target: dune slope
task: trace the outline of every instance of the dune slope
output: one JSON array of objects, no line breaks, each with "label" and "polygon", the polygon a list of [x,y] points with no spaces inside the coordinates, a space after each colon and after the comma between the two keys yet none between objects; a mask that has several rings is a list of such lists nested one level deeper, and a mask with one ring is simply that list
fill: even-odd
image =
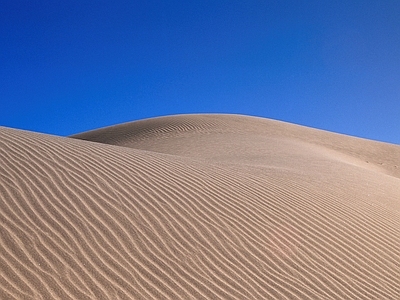
[{"label": "dune slope", "polygon": [[232,115],[185,115],[150,119],[108,127],[65,138],[0,127],[0,299],[400,299],[400,146],[370,141],[266,119]]}]

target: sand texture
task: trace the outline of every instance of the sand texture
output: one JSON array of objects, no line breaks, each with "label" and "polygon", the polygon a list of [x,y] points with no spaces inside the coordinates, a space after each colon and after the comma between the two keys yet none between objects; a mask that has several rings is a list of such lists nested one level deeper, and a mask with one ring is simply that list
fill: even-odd
[{"label": "sand texture", "polygon": [[181,115],[143,120],[91,131],[70,137],[60,137],[0,127],[0,299],[400,299],[400,146],[346,136],[267,119],[233,115]]}]

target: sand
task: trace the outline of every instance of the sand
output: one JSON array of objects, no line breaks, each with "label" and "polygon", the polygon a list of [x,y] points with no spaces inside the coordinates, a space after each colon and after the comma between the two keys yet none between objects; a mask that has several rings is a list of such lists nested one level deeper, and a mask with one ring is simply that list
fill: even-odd
[{"label": "sand", "polygon": [[0,299],[400,299],[400,146],[352,137],[267,119],[243,116],[242,115],[186,115],[155,118],[123,124],[66,137],[60,137],[0,127]]}]

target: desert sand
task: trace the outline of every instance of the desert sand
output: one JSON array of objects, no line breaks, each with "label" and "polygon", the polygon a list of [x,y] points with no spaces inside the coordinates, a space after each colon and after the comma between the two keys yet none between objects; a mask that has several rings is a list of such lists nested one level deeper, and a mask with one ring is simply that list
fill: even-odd
[{"label": "desert sand", "polygon": [[155,118],[112,126],[67,137],[61,137],[2,127],[0,132],[0,299],[400,299],[400,146],[347,136],[268,119],[244,116],[216,115],[184,115]]}]

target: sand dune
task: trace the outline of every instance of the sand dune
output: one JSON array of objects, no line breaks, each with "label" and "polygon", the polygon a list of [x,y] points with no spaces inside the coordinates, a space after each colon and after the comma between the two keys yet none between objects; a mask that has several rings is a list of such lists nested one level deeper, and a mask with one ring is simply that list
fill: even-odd
[{"label": "sand dune", "polygon": [[400,299],[400,146],[346,136],[267,119],[232,115],[184,115],[143,120],[91,131],[66,138],[0,127],[0,299]]}]

